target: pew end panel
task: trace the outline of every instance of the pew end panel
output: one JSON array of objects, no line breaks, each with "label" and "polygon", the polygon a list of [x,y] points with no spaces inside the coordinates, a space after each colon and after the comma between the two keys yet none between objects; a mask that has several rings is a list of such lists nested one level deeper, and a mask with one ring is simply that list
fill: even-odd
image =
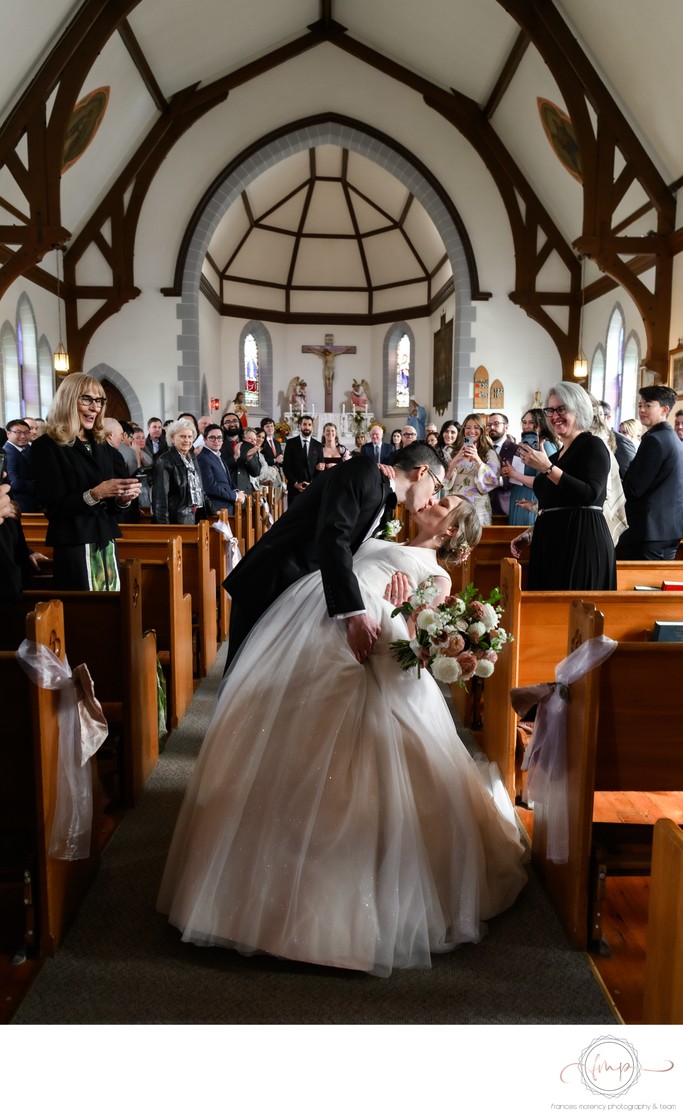
[{"label": "pew end panel", "polygon": [[[0,788],[0,881],[4,891],[13,881],[17,901],[16,918],[11,921],[17,933],[15,962],[21,962],[27,954],[52,955],[60,944],[95,873],[99,859],[97,802],[94,798],[93,833],[90,856],[77,862],[52,858],[48,852],[55,809],[59,744],[59,693],[39,688],[30,681],[18,663],[14,650],[0,651],[0,676],[3,694],[3,733],[1,742],[3,779]],[[66,654],[63,607],[60,601],[38,602],[34,610],[23,614],[27,639],[46,646],[63,660]]]},{"label": "pew end panel", "polygon": [[655,824],[654,829],[645,972],[643,1016],[643,1024],[683,1024],[683,830],[674,820],[661,818]]},{"label": "pew end panel", "polygon": [[[602,937],[602,908],[607,874],[648,874],[651,862],[653,816],[629,823],[628,806],[636,793],[675,793],[674,802],[680,808],[683,801],[683,752],[680,748],[681,703],[680,680],[683,676],[683,644],[666,644],[647,641],[619,641],[610,658],[570,686],[567,716],[567,776],[570,829],[568,863],[550,863],[545,855],[547,824],[543,804],[534,804],[532,858],[573,946],[583,949],[593,943],[604,955],[610,952]],[[593,603],[575,602],[572,607],[569,630],[572,648],[605,630],[605,618]],[[599,805],[609,803],[611,810],[595,813]],[[656,810],[656,799],[647,801]]]}]

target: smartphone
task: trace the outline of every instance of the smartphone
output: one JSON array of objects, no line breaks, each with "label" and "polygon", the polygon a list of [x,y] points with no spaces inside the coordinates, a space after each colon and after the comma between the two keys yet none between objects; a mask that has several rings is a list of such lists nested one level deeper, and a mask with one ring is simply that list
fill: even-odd
[{"label": "smartphone", "polygon": [[537,434],[533,432],[525,432],[522,436],[522,443],[528,446],[532,449],[537,450],[539,449],[539,443]]},{"label": "smartphone", "polygon": [[475,444],[474,443],[474,438],[471,436],[465,436],[463,440],[463,445],[467,446]]}]

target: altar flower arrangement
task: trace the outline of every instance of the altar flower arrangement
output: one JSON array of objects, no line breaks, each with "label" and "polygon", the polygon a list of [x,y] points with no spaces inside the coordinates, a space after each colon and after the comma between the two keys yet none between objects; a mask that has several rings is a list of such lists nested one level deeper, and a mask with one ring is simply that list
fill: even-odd
[{"label": "altar flower arrangement", "polygon": [[506,643],[513,639],[499,623],[502,611],[500,590],[496,587],[485,600],[471,582],[461,594],[448,596],[442,603],[434,607],[430,604],[439,593],[431,576],[420,585],[403,605],[394,610],[392,616],[400,614],[413,620],[415,627],[415,638],[395,641],[390,646],[403,670],[416,667],[419,675],[424,667],[440,682],[451,684],[456,683],[464,688],[472,677],[486,678],[493,674],[498,655]]}]

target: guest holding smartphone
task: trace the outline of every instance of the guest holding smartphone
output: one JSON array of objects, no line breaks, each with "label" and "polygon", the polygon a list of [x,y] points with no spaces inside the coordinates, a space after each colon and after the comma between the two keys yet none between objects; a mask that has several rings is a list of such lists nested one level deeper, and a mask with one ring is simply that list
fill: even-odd
[{"label": "guest holding smartphone", "polygon": [[499,485],[500,461],[486,432],[483,418],[472,412],[463,421],[452,448],[452,455],[445,475],[443,492],[465,498],[475,507],[482,525],[490,525],[493,519],[489,493]]}]

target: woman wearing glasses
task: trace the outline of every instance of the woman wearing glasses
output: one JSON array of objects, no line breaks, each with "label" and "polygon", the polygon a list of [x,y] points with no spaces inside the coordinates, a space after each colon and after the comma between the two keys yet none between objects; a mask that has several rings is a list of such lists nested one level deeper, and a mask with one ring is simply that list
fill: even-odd
[{"label": "woman wearing glasses", "polygon": [[[465,498],[473,504],[483,525],[492,525],[492,509],[489,493],[499,485],[500,471],[500,461],[486,432],[484,422],[480,415],[472,413],[466,417],[451,447],[451,456],[447,467],[444,484],[444,492]],[[450,448],[445,442],[444,451]],[[448,438],[449,431],[442,432]]]},{"label": "woman wearing glasses", "polygon": [[590,398],[583,388],[571,382],[561,382],[549,390],[544,412],[562,448],[549,457],[544,450],[521,444],[519,454],[525,464],[539,471],[533,486],[540,511],[532,533],[528,587],[534,590],[616,590],[616,567],[614,546],[603,512],[610,466],[609,452],[604,442],[589,432],[594,416]]},{"label": "woman wearing glasses", "polygon": [[120,534],[116,518],[117,510],[125,509],[140,493],[140,481],[135,478],[115,478],[103,423],[106,401],[102,384],[85,373],[72,373],[61,382],[49,413],[46,435],[33,444],[32,457],[38,500],[45,510],[49,523],[45,542],[53,548],[54,587],[59,590],[116,590],[120,588],[114,539]]}]

